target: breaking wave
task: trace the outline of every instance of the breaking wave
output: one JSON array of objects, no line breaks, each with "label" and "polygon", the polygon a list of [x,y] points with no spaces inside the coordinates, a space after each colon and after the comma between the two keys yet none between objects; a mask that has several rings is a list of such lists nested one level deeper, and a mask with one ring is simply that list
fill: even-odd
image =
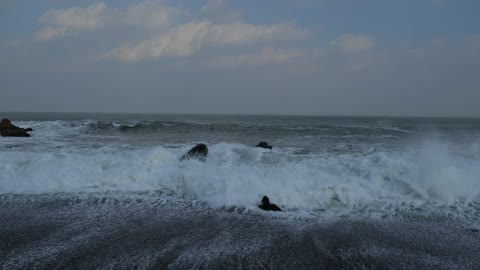
[{"label": "breaking wave", "polygon": [[366,149],[363,153],[332,153],[328,151],[314,154],[298,155],[295,148],[275,148],[271,151],[239,144],[221,143],[211,145],[209,155],[205,163],[194,160],[180,162],[179,157],[187,151],[192,144],[156,146],[151,148],[119,149],[110,147],[63,149],[48,152],[12,151],[0,151],[0,193],[26,194],[72,192],[144,191],[169,190],[177,196],[202,201],[213,207],[234,207],[255,208],[262,195],[269,195],[272,201],[293,212],[316,213],[326,211],[339,214],[355,212],[371,215],[390,215],[404,208],[420,209],[442,207],[446,208],[468,206],[480,207],[480,160],[478,156],[478,144],[471,144],[472,155],[463,156],[453,153],[445,143],[431,142],[409,148],[401,153],[373,148]]}]

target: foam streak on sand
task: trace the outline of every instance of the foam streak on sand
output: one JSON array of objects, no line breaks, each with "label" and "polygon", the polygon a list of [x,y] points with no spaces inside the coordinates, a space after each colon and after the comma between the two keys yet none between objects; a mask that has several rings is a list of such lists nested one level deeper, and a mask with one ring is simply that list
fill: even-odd
[{"label": "foam streak on sand", "polygon": [[311,218],[292,218],[284,213],[232,211],[217,210],[175,199],[161,193],[145,193],[134,195],[99,193],[86,196],[71,193],[50,195],[0,195],[0,214],[2,218],[0,250],[0,265],[4,269],[186,269],[198,268],[219,269],[251,269],[255,268],[280,269],[477,269],[480,264],[478,253],[480,246],[480,235],[453,219],[428,219],[412,217],[408,219],[380,220],[347,219],[323,221]]}]

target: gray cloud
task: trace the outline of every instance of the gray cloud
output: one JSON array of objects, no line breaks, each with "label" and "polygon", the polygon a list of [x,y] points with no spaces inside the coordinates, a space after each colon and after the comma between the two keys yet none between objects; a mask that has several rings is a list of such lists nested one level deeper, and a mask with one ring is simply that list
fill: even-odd
[{"label": "gray cloud", "polygon": [[220,56],[214,56],[206,60],[207,66],[221,68],[229,67],[231,68],[247,66],[255,67],[256,66],[285,64],[293,62],[309,60],[315,59],[321,57],[322,53],[320,49],[316,49],[309,51],[294,49],[277,49],[270,47],[265,47],[258,51],[224,55]]},{"label": "gray cloud", "polygon": [[328,37],[316,36],[308,29],[288,21],[254,22],[240,16],[216,17],[225,6],[212,3],[196,12],[157,1],[131,3],[128,7],[118,8],[97,4],[46,12],[38,21],[39,33],[51,28],[54,33],[44,33],[44,39],[26,39],[21,42],[1,42],[0,54],[1,111],[79,111],[104,112],[215,113],[324,114],[365,115],[480,116],[478,107],[480,78],[476,72],[480,63],[480,37],[476,35],[432,40],[398,41],[382,40],[381,36],[348,32],[333,33],[327,28]]},{"label": "gray cloud", "polygon": [[276,41],[301,39],[307,37],[309,32],[293,27],[295,26],[287,24],[265,25],[254,25],[241,22],[237,22],[225,24],[216,24],[206,21],[192,21],[174,28],[167,32],[162,32],[151,38],[143,40],[132,46],[124,46],[116,48],[102,56],[102,58],[116,58],[127,61],[132,61],[151,58],[159,58],[165,56],[188,56],[205,47],[212,46],[231,46],[248,44],[253,43],[268,43]]},{"label": "gray cloud", "polygon": [[367,35],[358,35],[348,34],[344,34],[329,43],[340,51],[346,53],[351,53],[362,52],[371,50],[374,46],[373,38]]},{"label": "gray cloud", "polygon": [[39,23],[45,24],[49,26],[40,30],[34,34],[35,38],[42,40],[49,40],[61,36],[67,35],[75,31],[88,30],[93,30],[99,28],[104,24],[106,8],[106,5],[102,3],[96,3],[85,8],[75,7],[64,10],[51,10],[42,15],[39,19]]}]

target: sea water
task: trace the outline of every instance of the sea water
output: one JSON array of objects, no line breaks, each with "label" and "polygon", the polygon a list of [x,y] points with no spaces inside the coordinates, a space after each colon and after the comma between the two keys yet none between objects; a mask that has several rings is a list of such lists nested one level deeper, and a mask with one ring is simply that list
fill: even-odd
[{"label": "sea water", "polygon": [[[2,118],[9,118],[17,126],[34,128],[30,138],[0,138],[0,213],[1,223],[0,263],[5,269],[40,268],[142,268],[146,269],[173,268],[217,268],[328,269],[332,267],[349,268],[442,268],[475,269],[479,267],[480,177],[480,119],[434,118],[196,115],[2,113]],[[205,163],[194,159],[179,161],[180,157],[198,143],[205,143],[210,148]],[[265,194],[284,211],[278,213],[265,212],[257,207]],[[273,150],[255,147],[261,140],[273,145]]]}]

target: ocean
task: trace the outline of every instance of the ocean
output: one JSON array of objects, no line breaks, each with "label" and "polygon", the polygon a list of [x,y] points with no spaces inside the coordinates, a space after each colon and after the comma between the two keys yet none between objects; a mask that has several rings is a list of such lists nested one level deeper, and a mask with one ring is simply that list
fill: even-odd
[{"label": "ocean", "polygon": [[[335,117],[303,116],[113,114],[1,113],[1,118],[9,118],[17,126],[34,128],[30,138],[0,137],[0,269],[480,269],[480,119],[468,118]],[[205,162],[194,159],[179,161],[197,143],[205,143],[209,149]],[[258,206],[265,195],[284,211],[278,212],[262,211]],[[263,140],[274,146],[272,150],[254,147]]]}]

